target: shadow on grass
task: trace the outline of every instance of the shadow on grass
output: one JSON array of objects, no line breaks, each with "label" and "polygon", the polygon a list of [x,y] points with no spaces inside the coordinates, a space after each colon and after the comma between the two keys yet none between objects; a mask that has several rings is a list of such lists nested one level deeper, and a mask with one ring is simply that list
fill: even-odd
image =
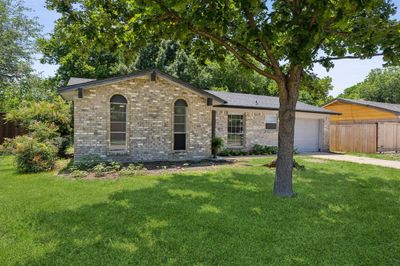
[{"label": "shadow on grass", "polygon": [[271,191],[273,180],[273,171],[258,168],[256,172],[230,171],[198,175],[178,174],[154,183],[149,187],[138,190],[123,190],[109,195],[108,201],[61,212],[40,212],[35,218],[34,229],[38,236],[37,244],[45,246],[48,252],[42,256],[28,261],[29,265],[115,265],[202,264],[309,264],[394,263],[399,259],[400,250],[395,233],[393,227],[400,218],[398,212],[399,196],[390,191],[400,188],[400,180],[383,180],[377,177],[362,179],[355,173],[329,174],[320,169],[303,171],[296,179],[299,195],[293,199],[280,199],[272,196]]}]

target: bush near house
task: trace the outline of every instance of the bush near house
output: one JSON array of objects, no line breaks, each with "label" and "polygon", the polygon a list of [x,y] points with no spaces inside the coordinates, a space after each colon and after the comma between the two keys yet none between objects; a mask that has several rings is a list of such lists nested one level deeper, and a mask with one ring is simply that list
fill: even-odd
[{"label": "bush near house", "polygon": [[38,139],[27,136],[18,136],[15,140],[15,156],[18,171],[25,173],[31,173],[51,170],[54,168],[57,157],[57,147],[50,142],[39,142]]},{"label": "bush near house", "polygon": [[213,137],[212,144],[212,153],[214,158],[216,158],[217,155],[221,148],[222,149],[224,145],[223,139],[219,137],[215,137],[214,139]]},{"label": "bush near house", "polygon": [[253,155],[272,155],[277,154],[278,148],[277,146],[269,146],[256,144],[248,151],[239,150],[231,149],[226,149],[218,153],[219,156],[234,156]]},{"label": "bush near house", "polygon": [[90,154],[82,156],[79,160],[74,161],[72,168],[72,170],[77,170],[86,171],[91,170],[98,165],[106,163],[106,160],[98,155]]},{"label": "bush near house", "polygon": [[17,137],[13,139],[7,139],[0,148],[1,153],[7,153],[14,154],[18,172],[28,173],[52,170],[57,159],[58,147],[62,141],[61,141],[57,132],[58,127],[53,124],[50,124],[38,122],[33,122],[28,128],[29,133],[25,135]]},{"label": "bush near house", "polygon": [[89,176],[94,175],[94,177],[102,177],[106,176],[110,174],[117,174],[116,176],[123,175],[121,176],[131,175],[135,175],[142,172],[146,169],[142,163],[131,164],[124,166],[120,162],[112,161],[108,161],[98,155],[92,154],[82,156],[79,160],[74,161],[71,167],[67,168],[67,172],[70,172],[69,176],[75,178],[83,178]]},{"label": "bush near house", "polygon": [[[16,121],[26,128],[30,134],[41,134],[41,139],[49,140],[56,145],[58,150],[57,152],[59,157],[64,157],[66,149],[71,145],[72,141],[71,114],[70,105],[59,97],[52,102],[38,101],[40,102],[23,102],[19,108],[11,110],[7,113],[6,118],[7,121]],[[53,131],[45,133],[46,127],[48,126],[52,127]],[[50,134],[47,136],[42,134]]]},{"label": "bush near house", "polygon": [[65,156],[65,150],[71,142],[71,118],[69,105],[65,103],[62,99],[56,99],[53,103],[45,102],[24,102],[20,108],[12,110],[6,116],[6,121],[16,121],[22,124],[29,131],[26,135],[17,137],[6,141],[0,148],[0,152],[15,154],[15,159],[18,171],[26,173],[31,172],[47,171],[52,169],[58,156]]}]

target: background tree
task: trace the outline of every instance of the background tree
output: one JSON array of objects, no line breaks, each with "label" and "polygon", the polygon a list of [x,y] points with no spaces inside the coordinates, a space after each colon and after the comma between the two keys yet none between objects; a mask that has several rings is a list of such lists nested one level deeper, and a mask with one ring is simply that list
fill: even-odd
[{"label": "background tree", "polygon": [[370,72],[364,81],[361,82],[344,90],[344,92],[338,96],[342,98],[359,99],[390,103],[400,103],[400,67],[390,67],[382,69],[375,69]]},{"label": "background tree", "polygon": [[[81,47],[70,47],[67,49],[60,49],[64,42],[56,32],[50,40],[41,39],[40,42],[42,51],[44,51],[44,55],[43,62],[60,64],[60,67],[57,72],[57,76],[62,82],[66,83],[71,76],[95,78],[104,78],[118,75],[129,74],[136,71],[145,70],[156,68],[167,73],[203,89],[221,90],[233,92],[258,94],[263,95],[278,96],[278,88],[275,82],[262,76],[250,69],[240,64],[236,58],[228,54],[223,60],[217,61],[206,60],[205,62],[199,62],[188,49],[183,49],[177,42],[170,40],[164,40],[148,44],[130,56],[135,59],[129,65],[115,57],[112,62],[94,58],[89,62],[85,53],[74,52],[77,49],[81,50]],[[300,100],[310,104],[319,105],[328,101],[328,94],[332,87],[330,78],[319,79],[316,75],[308,74],[302,83],[300,96]],[[82,66],[90,64],[90,67],[80,68],[76,66]],[[68,58],[74,58],[75,62],[70,62]],[[63,33],[66,33],[68,27],[63,28]],[[111,51],[102,50],[107,54],[111,54]],[[62,19],[60,22],[65,23]]]},{"label": "background tree", "polygon": [[32,57],[36,52],[36,47],[35,42],[37,37],[39,37],[41,28],[36,19],[28,18],[25,14],[29,9],[25,8],[23,1],[0,0],[0,97],[0,111],[8,111],[16,108],[25,100],[29,101],[52,100],[56,95],[56,89],[58,80],[53,78],[43,78],[33,71],[32,66]]},{"label": "background tree", "polygon": [[345,58],[367,58],[377,55],[383,55],[384,60],[391,63],[399,63],[399,23],[390,17],[396,12],[393,3],[384,0],[310,1],[295,0],[287,1],[273,1],[247,0],[232,1],[220,0],[205,1],[183,0],[148,0],[114,1],[78,0],[63,1],[59,0],[47,0],[48,7],[56,10],[62,14],[62,25],[66,33],[63,37],[64,42],[73,47],[79,47],[83,50],[92,49],[99,51],[106,49],[129,61],[132,53],[147,42],[154,39],[174,39],[191,48],[195,56],[201,60],[210,59],[220,59],[230,52],[242,65],[267,78],[275,81],[278,87],[280,104],[279,115],[278,157],[274,190],[275,194],[281,196],[293,196],[292,179],[295,109],[304,72],[311,69],[315,63],[320,63],[327,68],[332,67],[334,60]]}]

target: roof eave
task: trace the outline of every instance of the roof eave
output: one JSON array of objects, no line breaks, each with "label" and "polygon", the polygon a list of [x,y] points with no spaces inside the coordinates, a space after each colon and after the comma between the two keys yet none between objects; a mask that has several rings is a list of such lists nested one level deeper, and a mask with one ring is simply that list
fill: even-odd
[{"label": "roof eave", "polygon": [[[229,108],[248,109],[253,109],[266,110],[270,110],[279,111],[279,108],[266,107],[256,106],[252,106],[234,105],[224,104],[222,105],[214,105],[214,107],[223,108]],[[334,115],[340,115],[342,114],[337,112],[331,111],[320,111],[302,110],[296,110],[296,112],[315,113],[319,114]]]},{"label": "roof eave", "polygon": [[393,113],[397,115],[400,115],[400,112],[392,110],[391,110],[381,107],[371,105],[357,102],[347,100],[347,99],[340,98],[336,98],[334,99],[322,106],[323,108],[335,102],[341,102],[350,104],[354,104],[367,107],[376,109],[381,110],[388,112]]},{"label": "roof eave", "polygon": [[217,96],[214,95],[196,87],[189,83],[180,80],[172,76],[155,69],[151,70],[147,70],[132,74],[120,77],[114,77],[101,80],[97,80],[61,87],[58,89],[58,93],[62,95],[65,92],[78,89],[79,88],[86,89],[122,81],[128,80],[134,78],[142,77],[150,74],[154,72],[158,75],[168,80],[177,84],[193,91],[206,97],[211,98],[215,100],[220,103],[226,103],[226,101]]}]

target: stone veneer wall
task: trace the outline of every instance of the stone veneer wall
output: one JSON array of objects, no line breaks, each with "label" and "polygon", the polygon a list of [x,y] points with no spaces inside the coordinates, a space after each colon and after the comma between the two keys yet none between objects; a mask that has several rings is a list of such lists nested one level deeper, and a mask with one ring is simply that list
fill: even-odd
[{"label": "stone veneer wall", "polygon": [[[79,159],[84,154],[97,154],[108,159],[124,161],[147,161],[170,160],[193,160],[211,157],[211,107],[207,105],[206,98],[186,89],[160,78],[153,82],[148,79],[142,79],[138,78],[117,83],[84,90],[83,98],[74,97],[74,123],[75,159]],[[110,149],[109,140],[109,125],[110,107],[109,100],[115,94],[120,94],[126,97],[128,102],[127,109],[127,145],[126,150],[117,152]],[[187,150],[183,152],[177,152],[173,150],[173,105],[176,99],[183,99],[188,103],[187,134]]]},{"label": "stone veneer wall", "polygon": [[241,110],[215,108],[216,114],[216,136],[221,137],[224,141],[225,148],[230,148],[227,143],[227,139],[228,114],[240,114],[244,115],[244,145],[241,149],[245,150],[249,150],[256,144],[272,146],[278,146],[278,130],[265,129],[265,119],[267,114],[276,116],[277,112],[261,110],[256,110],[252,111],[246,110],[245,111]]}]

